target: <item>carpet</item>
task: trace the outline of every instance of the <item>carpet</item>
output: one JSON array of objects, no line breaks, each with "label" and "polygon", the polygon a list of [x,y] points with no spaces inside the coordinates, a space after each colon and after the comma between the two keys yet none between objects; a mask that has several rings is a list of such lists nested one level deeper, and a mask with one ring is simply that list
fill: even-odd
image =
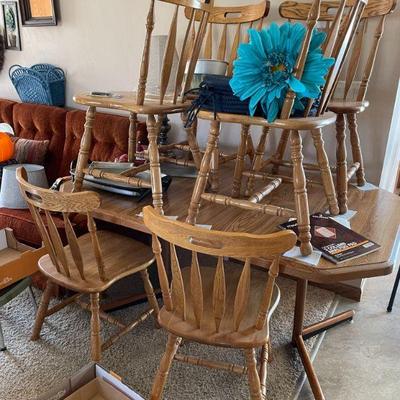
[{"label": "carpet", "polygon": [[[34,317],[34,312],[27,291],[0,309],[0,314],[8,350],[0,355],[0,400],[32,400],[46,392],[90,362],[89,343],[89,314],[75,305],[68,306],[63,310],[47,319],[42,330],[42,339],[37,342],[32,342],[28,339],[31,333]],[[101,365],[121,376],[127,384],[144,397],[148,398],[151,385],[165,347],[166,337],[165,331],[154,329],[154,319],[150,318],[104,353]],[[278,283],[282,294],[280,303],[271,321],[271,334],[273,349],[273,361],[268,368],[268,400],[288,400],[292,398],[303,369],[296,351],[290,344],[294,308],[295,282],[280,277]],[[200,400],[249,399],[247,377],[222,371],[196,367],[175,362],[171,370],[164,398],[169,400],[192,399]],[[306,324],[323,319],[327,314],[335,297],[334,293],[310,286],[307,304]],[[206,358],[243,364],[243,358],[240,351],[198,345],[186,342],[180,349],[181,353],[201,356]],[[147,307],[146,303],[115,312],[112,314],[124,321],[130,321]],[[116,331],[107,323],[102,323],[103,338]],[[309,349],[314,345],[315,338],[306,342]]]}]

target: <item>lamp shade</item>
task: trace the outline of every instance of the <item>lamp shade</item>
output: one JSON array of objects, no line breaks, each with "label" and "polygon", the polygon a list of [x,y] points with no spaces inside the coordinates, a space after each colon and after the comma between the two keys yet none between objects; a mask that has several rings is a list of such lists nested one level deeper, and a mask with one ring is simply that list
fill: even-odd
[{"label": "lamp shade", "polygon": [[48,183],[44,168],[43,166],[28,164],[13,164],[3,168],[3,174],[1,183],[0,198],[0,208],[25,209],[28,207],[21,193],[19,185],[16,179],[16,170],[20,167],[24,167],[28,176],[28,182],[36,186],[44,188],[48,188]]}]

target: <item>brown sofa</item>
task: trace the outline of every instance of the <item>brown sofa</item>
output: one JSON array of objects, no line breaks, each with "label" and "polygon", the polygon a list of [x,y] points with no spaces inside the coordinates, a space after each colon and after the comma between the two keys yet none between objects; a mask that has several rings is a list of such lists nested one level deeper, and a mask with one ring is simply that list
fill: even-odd
[{"label": "brown sofa", "polygon": [[[77,159],[80,142],[84,130],[85,112],[78,110],[69,110],[61,108],[42,105],[19,103],[8,100],[0,99],[0,122],[6,122],[13,126],[17,136],[36,140],[50,140],[49,150],[45,164],[46,173],[50,184],[59,177],[68,176],[71,161]],[[112,161],[117,157],[127,153],[129,122],[128,117],[98,113],[96,117],[93,129],[93,140],[90,155],[90,160],[103,161]],[[23,242],[36,247],[41,245],[41,240],[28,210],[16,210],[0,208],[0,229],[7,227],[12,228],[17,239]],[[145,124],[140,124],[139,128],[140,136],[145,135]],[[63,224],[59,220],[60,228]]]}]

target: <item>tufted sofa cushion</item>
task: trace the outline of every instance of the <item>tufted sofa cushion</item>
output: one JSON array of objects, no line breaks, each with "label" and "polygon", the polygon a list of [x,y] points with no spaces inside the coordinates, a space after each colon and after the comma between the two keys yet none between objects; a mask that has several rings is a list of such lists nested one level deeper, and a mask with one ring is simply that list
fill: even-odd
[{"label": "tufted sofa cushion", "polygon": [[[101,113],[97,113],[93,125],[93,131],[92,146],[89,155],[90,160],[95,161],[114,161],[115,158],[127,153],[129,125],[129,119],[126,117]],[[85,116],[85,112],[78,110],[68,111],[66,122],[66,136],[62,159],[62,163],[59,176],[69,175],[69,167],[72,160],[77,159],[81,140],[84,132]]]},{"label": "tufted sofa cushion", "polygon": [[13,125],[13,108],[17,103],[13,101],[9,100],[5,100],[1,99],[0,102],[0,123],[8,123],[9,125]]},{"label": "tufted sofa cushion", "polygon": [[16,136],[27,139],[42,140],[49,140],[49,150],[46,159],[45,164],[47,176],[50,184],[60,176],[60,167],[62,163],[62,158],[65,141],[65,126],[67,113],[66,109],[42,105],[18,103],[14,105],[13,114],[13,125]]}]

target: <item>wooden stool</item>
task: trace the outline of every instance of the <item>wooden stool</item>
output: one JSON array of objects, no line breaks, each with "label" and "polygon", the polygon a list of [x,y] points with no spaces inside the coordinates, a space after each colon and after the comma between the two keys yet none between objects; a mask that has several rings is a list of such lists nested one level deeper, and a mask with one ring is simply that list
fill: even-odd
[{"label": "wooden stool", "polygon": [[[151,206],[144,209],[144,223],[153,235],[153,249],[156,259],[164,303],[159,315],[159,323],[169,334],[167,346],[154,382],[151,396],[152,400],[161,399],[171,364],[174,359],[194,365],[220,369],[248,375],[251,399],[264,399],[266,387],[269,333],[269,320],[279,301],[279,288],[274,284],[279,272],[280,255],[293,247],[296,242],[296,235],[289,230],[269,235],[258,235],[210,231],[160,216]],[[182,339],[213,346],[243,349],[246,357],[246,366],[237,365],[176,354]],[[170,243],[171,253],[172,285],[170,285],[162,256],[159,238]],[[192,252],[192,266],[181,270],[177,255],[176,246]],[[251,269],[251,257],[269,258],[273,260],[269,272]],[[215,266],[199,266],[198,253],[206,254],[217,258]],[[244,259],[245,263],[243,268],[225,263],[224,257]],[[257,365],[256,351],[260,347],[262,351],[259,365]]]},{"label": "wooden stool", "polygon": [[[91,357],[93,361],[100,361],[101,353],[153,313],[157,318],[158,312],[158,304],[146,269],[154,262],[154,257],[149,247],[133,239],[106,231],[97,231],[92,212],[100,206],[100,198],[98,194],[93,192],[72,193],[62,193],[36,187],[27,182],[26,171],[20,167],[17,171],[17,178],[48,253],[39,260],[39,270],[49,279],[38,311],[32,336],[32,340],[38,340],[43,323],[45,318],[57,312],[69,304],[75,302],[91,312]],[[116,282],[139,271],[141,276],[151,308],[130,324],[126,325],[101,311],[99,305],[100,294]],[[70,213],[81,213],[87,216],[89,233],[77,238],[69,218]],[[55,285],[58,285],[77,293],[49,310],[49,303]],[[101,343],[100,330],[100,318],[104,319],[120,328],[119,332],[105,342]],[[52,213],[62,213],[68,245],[64,247],[58,231],[52,217]],[[88,294],[90,298],[90,304],[85,303],[82,299],[83,294]]]},{"label": "wooden stool", "polygon": [[[146,28],[147,28],[142,61],[140,71],[140,77],[137,92],[114,92],[109,96],[99,97],[86,93],[75,96],[74,101],[79,104],[88,106],[85,128],[82,140],[76,170],[76,178],[73,191],[81,191],[84,173],[97,177],[101,177],[143,188],[152,188],[153,202],[156,209],[162,212],[162,189],[160,167],[160,162],[171,161],[168,157],[160,156],[157,141],[162,123],[165,115],[183,113],[190,107],[191,102],[186,99],[184,94],[189,90],[205,33],[209,14],[211,7],[210,0],[150,0],[150,6],[147,18]],[[148,162],[138,167],[133,167],[119,174],[106,174],[100,170],[88,169],[88,157],[91,146],[92,136],[92,127],[97,107],[129,112],[130,116],[130,123],[128,157],[129,162],[134,163],[136,156],[136,127],[138,115],[146,115],[149,143],[148,151],[140,156],[145,157]],[[146,94],[146,89],[150,60],[150,53],[151,39],[155,23],[155,4],[160,2],[174,4],[174,11],[169,33],[166,50],[164,57],[160,81],[160,94],[151,96]],[[171,78],[173,58],[177,41],[177,30],[180,10],[184,10],[185,6],[190,8],[190,16],[180,55],[173,94],[167,94],[167,89]],[[188,141],[195,160],[200,157],[197,142],[192,129],[187,129]],[[192,41],[191,34],[196,12],[201,17],[198,32]],[[150,169],[151,177],[151,182],[135,176],[139,173]]]},{"label": "wooden stool", "polygon": [[[396,5],[396,0],[369,0],[363,13],[361,21],[356,32],[351,55],[347,63],[347,71],[345,77],[343,94],[339,94],[337,89],[327,109],[337,114],[336,130],[337,134],[337,167],[331,167],[332,171],[336,173],[338,201],[341,214],[348,212],[347,201],[347,186],[350,179],[356,174],[358,186],[364,186],[366,182],[357,121],[358,115],[368,109],[369,103],[366,99],[367,90],[371,78],[381,39],[383,35],[386,16],[393,12]],[[280,4],[280,15],[290,20],[306,20],[310,4],[290,1]],[[276,152],[272,160],[274,165],[273,172],[278,173],[280,166],[285,165],[283,159],[289,138],[289,132],[285,131],[282,135]],[[320,21],[325,23],[327,31],[332,21],[332,10],[338,9],[340,5],[339,1],[331,2],[322,3]],[[353,162],[351,166],[347,169],[347,154],[345,142],[346,138],[346,119],[348,124]],[[373,20],[379,20],[375,30],[369,29]],[[357,72],[362,77],[360,81],[356,81]],[[364,58],[363,53],[367,53]],[[360,62],[365,59],[365,63]]]}]

